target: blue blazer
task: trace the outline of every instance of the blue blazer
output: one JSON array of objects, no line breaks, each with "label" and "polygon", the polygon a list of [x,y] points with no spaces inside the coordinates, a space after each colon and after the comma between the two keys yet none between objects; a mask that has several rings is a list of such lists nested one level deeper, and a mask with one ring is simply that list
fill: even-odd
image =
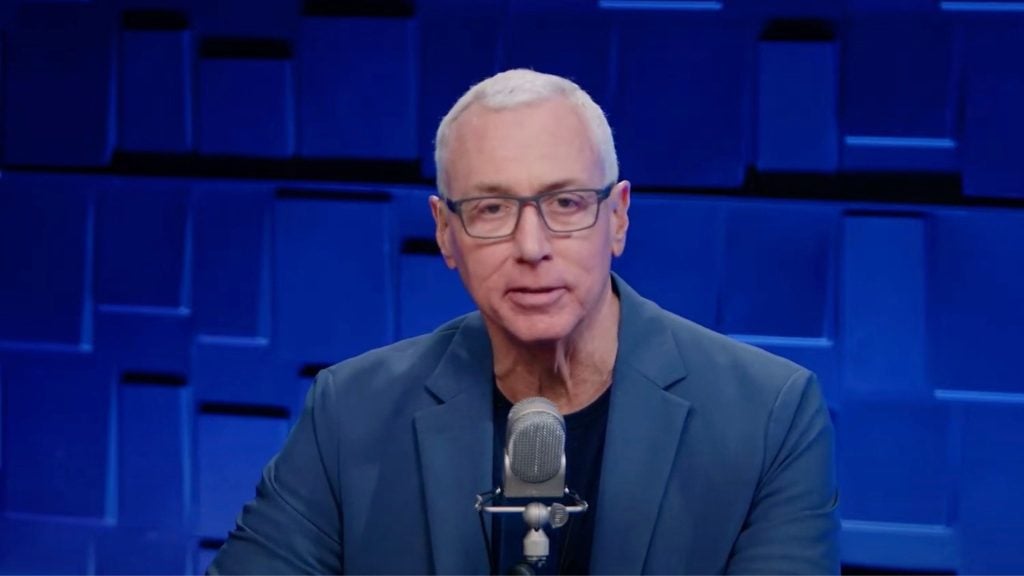
[{"label": "blue blazer", "polygon": [[[598,502],[590,567],[594,574],[659,573],[839,573],[832,423],[814,376],[796,364],[727,338],[667,312],[643,298],[613,274],[621,305],[618,355],[615,362],[599,495],[584,495]],[[475,312],[449,322],[434,332],[367,353],[322,371],[308,394],[305,410],[279,454],[266,466],[254,500],[247,504],[208,573],[308,573],[485,574],[489,568],[479,520],[473,505],[475,494],[493,489],[492,351],[481,315]]]}]

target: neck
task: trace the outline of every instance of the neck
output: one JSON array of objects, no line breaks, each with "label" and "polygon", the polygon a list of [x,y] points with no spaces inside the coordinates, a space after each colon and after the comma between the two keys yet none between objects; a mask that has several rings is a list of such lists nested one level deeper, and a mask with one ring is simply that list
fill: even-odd
[{"label": "neck", "polygon": [[528,397],[542,396],[554,402],[561,413],[566,414],[582,409],[601,395],[610,385],[618,345],[619,301],[613,292],[610,283],[594,315],[586,319],[567,337],[556,342],[524,343],[503,334],[493,334],[499,330],[491,330],[495,375],[499,390],[513,403]]}]

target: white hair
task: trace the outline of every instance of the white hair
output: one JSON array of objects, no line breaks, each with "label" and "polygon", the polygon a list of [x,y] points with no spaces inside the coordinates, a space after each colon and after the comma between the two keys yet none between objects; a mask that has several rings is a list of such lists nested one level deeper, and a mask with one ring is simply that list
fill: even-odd
[{"label": "white hair", "polygon": [[563,97],[576,106],[591,134],[592,141],[601,160],[605,185],[618,180],[618,161],[611,130],[603,111],[581,87],[566,78],[525,69],[513,69],[496,74],[474,85],[459,98],[440,123],[435,137],[435,161],[437,176],[436,180],[439,193],[446,197],[446,156],[453,124],[472,104],[479,104],[491,109],[507,109],[526,105],[555,97]]}]

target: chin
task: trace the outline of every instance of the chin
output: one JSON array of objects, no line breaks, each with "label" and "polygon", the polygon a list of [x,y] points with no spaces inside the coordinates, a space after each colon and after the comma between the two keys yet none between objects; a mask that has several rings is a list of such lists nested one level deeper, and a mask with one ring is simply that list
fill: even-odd
[{"label": "chin", "polygon": [[579,322],[577,318],[570,318],[555,315],[549,316],[525,317],[521,316],[512,318],[509,322],[502,323],[504,330],[516,340],[526,344],[553,344],[570,336]]}]

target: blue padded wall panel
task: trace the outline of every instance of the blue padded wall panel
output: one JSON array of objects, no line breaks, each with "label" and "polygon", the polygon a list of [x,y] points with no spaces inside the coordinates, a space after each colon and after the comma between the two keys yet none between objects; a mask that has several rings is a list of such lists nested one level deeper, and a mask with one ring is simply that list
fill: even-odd
[{"label": "blue padded wall panel", "polygon": [[764,41],[759,44],[757,166],[763,170],[834,172],[838,162],[837,76],[836,45],[830,42],[790,42]]},{"label": "blue padded wall panel", "polygon": [[13,342],[76,347],[91,344],[92,266],[93,204],[88,187],[81,180],[40,178],[20,175],[5,174],[0,186],[0,247],[0,279],[0,342]]},{"label": "blue padded wall panel", "polygon": [[78,575],[93,573],[96,535],[99,529],[90,526],[75,524],[66,524],[56,521],[0,518],[0,574],[39,574],[43,575],[64,574]]},{"label": "blue padded wall panel", "polygon": [[1024,63],[1020,56],[1024,46],[1024,20],[1003,17],[997,22],[988,19],[965,25],[964,41],[965,99],[963,169],[964,192],[969,195],[984,197],[1011,197],[1024,198],[1024,163],[1020,162],[1021,135],[1024,131]]},{"label": "blue padded wall panel", "polygon": [[294,153],[294,111],[291,63],[286,60],[271,60],[204,58],[199,63],[198,148],[201,154],[270,157],[288,157]]},{"label": "blue padded wall panel", "polygon": [[225,539],[243,505],[255,495],[255,487],[259,481],[262,469],[282,446],[288,430],[286,420],[219,415],[200,415],[197,422],[198,502],[198,516],[197,533],[202,536]]},{"label": "blue padded wall panel", "polygon": [[403,254],[400,259],[399,284],[399,338],[405,338],[430,332],[445,322],[477,308],[463,286],[457,271],[447,269],[441,256],[437,255]]},{"label": "blue padded wall panel", "polygon": [[190,293],[190,218],[187,191],[175,186],[164,186],[138,182],[126,184],[123,188],[105,190],[97,196],[97,211],[95,297],[99,305],[109,304],[121,307],[161,308],[169,311],[188,307]]},{"label": "blue padded wall panel", "polygon": [[393,246],[390,208],[387,203],[372,201],[350,201],[339,195],[337,200],[278,199],[275,208],[275,352],[286,361],[333,363],[355,354],[392,342],[395,330],[393,270],[397,253]]},{"label": "blue padded wall panel", "polygon": [[132,530],[126,529],[114,529],[99,535],[96,546],[96,574],[149,575],[165,574],[170,575],[193,574],[192,550],[189,540],[182,533]]},{"label": "blue padded wall panel", "polygon": [[1001,573],[1007,574],[1019,572],[1024,563],[1024,504],[1020,498],[1021,488],[1024,483],[1024,441],[1024,400],[1018,396],[1013,403],[967,403],[962,406],[962,457],[960,475],[959,519],[962,535],[963,560],[961,574]]},{"label": "blue padded wall panel", "polygon": [[199,401],[235,402],[282,406],[292,399],[293,393],[287,383],[277,380],[272,372],[272,349],[268,341],[254,338],[250,339],[215,338],[199,337],[193,348],[190,378]]},{"label": "blue padded wall panel", "polygon": [[720,203],[634,193],[629,211],[630,225],[625,252],[618,260],[613,261],[613,268],[634,288],[666,309],[708,327],[714,327],[718,293],[724,212]]},{"label": "blue padded wall panel", "polygon": [[893,398],[928,400],[932,396],[926,374],[927,342],[925,298],[926,282],[926,228],[923,220],[913,216],[848,216],[843,221],[843,259],[841,287],[840,322],[844,372],[844,396],[866,399]]},{"label": "blue padded wall panel", "polygon": [[302,9],[303,0],[279,0],[271,2],[253,2],[249,0],[193,0],[188,2],[177,2],[190,6],[195,30],[203,36],[213,36],[247,38],[290,38],[295,32]]},{"label": "blue padded wall panel", "polygon": [[845,131],[843,164],[845,168],[886,170],[955,170],[958,166],[957,148],[959,95],[956,57],[950,23],[938,15],[917,14],[912,17],[902,16],[870,17],[852,21],[844,33],[842,111]]},{"label": "blue padded wall panel", "polygon": [[113,374],[98,365],[93,357],[76,355],[24,355],[4,362],[6,386],[4,447],[7,511],[12,512],[77,517],[104,518],[115,508],[108,493],[110,476],[116,446],[110,434],[115,424],[111,411],[114,400]]},{"label": "blue padded wall panel", "polygon": [[[192,416],[194,409],[189,388],[142,383],[120,386],[118,403],[119,467],[119,488],[118,525],[124,527],[161,528],[167,533],[182,532],[190,526],[192,491]],[[126,534],[114,540],[131,537]]]},{"label": "blue padded wall panel", "polygon": [[299,122],[299,154],[310,157],[339,157],[401,159],[417,159],[417,103],[415,98],[418,81],[416,66],[416,28],[415,21],[389,18],[309,18],[303,20],[298,42]]},{"label": "blue padded wall panel", "polygon": [[192,298],[196,332],[200,334],[268,338],[270,329],[270,286],[272,195],[269,187],[255,185],[225,186],[202,184],[195,188],[195,248]]},{"label": "blue padded wall panel", "polygon": [[189,31],[126,31],[121,35],[120,56],[119,129],[118,148],[125,151],[146,152],[189,152],[192,148],[192,76],[193,72],[191,52],[193,39]]},{"label": "blue padded wall panel", "polygon": [[837,222],[836,212],[830,208],[798,206],[737,205],[728,208],[725,232],[725,248],[721,257],[723,268],[716,326],[726,333],[808,338],[830,337],[832,324],[834,228]]},{"label": "blue padded wall panel", "polygon": [[837,426],[837,441],[839,484],[842,488],[841,513],[844,519],[899,523],[946,525],[952,518],[951,506],[953,485],[947,430],[949,415],[947,407],[933,403],[886,402],[871,400],[844,404]]},{"label": "blue padded wall panel", "polygon": [[504,3],[497,0],[484,0],[472,3],[432,0],[417,4],[417,16],[420,32],[419,67],[425,80],[419,82],[418,148],[420,152],[422,175],[429,177],[434,176],[433,144],[439,122],[454,103],[469,87],[496,72],[499,36],[493,32],[499,29],[502,15],[505,9]]},{"label": "blue padded wall panel", "polygon": [[114,44],[108,17],[97,7],[90,5],[56,4],[32,5],[22,6],[15,25],[8,35],[4,89],[5,128],[4,145],[6,161],[11,164],[64,166],[105,165],[109,160],[114,144],[115,125],[114,104]]},{"label": "blue padded wall panel", "polygon": [[616,87],[609,119],[616,137],[624,177],[632,178],[634,183],[670,186],[737,186],[742,182],[749,157],[753,53],[748,46],[749,31],[740,23],[723,21],[711,15],[645,14],[618,20],[618,63],[612,85]]},{"label": "blue padded wall panel", "polygon": [[121,370],[181,374],[185,374],[189,364],[189,350],[192,332],[191,318],[177,313],[136,313],[117,311],[100,311],[96,317],[96,352],[105,361],[115,363]]},{"label": "blue padded wall panel", "polygon": [[967,212],[948,210],[937,214],[933,219],[929,236],[928,331],[931,372],[934,387],[944,389],[1007,392],[1024,392],[1019,359],[1021,344],[1024,340],[1024,212],[977,211]]},{"label": "blue padded wall panel", "polygon": [[507,32],[503,40],[499,68],[503,69],[523,67],[566,77],[574,81],[590,94],[597,104],[607,109],[610,99],[609,81],[613,59],[611,53],[612,49],[610,19],[601,13],[561,8],[539,13],[520,2],[512,2],[512,12],[506,19]]}]

